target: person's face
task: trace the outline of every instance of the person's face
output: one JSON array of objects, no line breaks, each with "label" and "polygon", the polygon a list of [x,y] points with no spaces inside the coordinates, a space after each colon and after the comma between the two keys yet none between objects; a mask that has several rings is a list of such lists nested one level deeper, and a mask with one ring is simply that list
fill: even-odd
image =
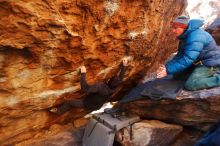
[{"label": "person's face", "polygon": [[172,31],[177,37],[181,35],[181,33],[182,35],[185,30],[184,28],[173,26],[172,29]]}]

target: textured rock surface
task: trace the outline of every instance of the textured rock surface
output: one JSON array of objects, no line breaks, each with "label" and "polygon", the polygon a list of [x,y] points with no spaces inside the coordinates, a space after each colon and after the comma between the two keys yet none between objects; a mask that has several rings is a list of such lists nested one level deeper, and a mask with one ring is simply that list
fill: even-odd
[{"label": "textured rock surface", "polygon": [[216,42],[220,47],[220,15],[219,18],[216,19],[212,24],[207,27],[207,31],[213,36],[216,41]]},{"label": "textured rock surface", "polygon": [[186,9],[191,19],[192,18],[203,18],[205,21],[206,26],[207,26],[211,23],[218,17],[220,16],[220,8],[219,10],[220,5],[219,0],[188,0],[188,5]]},{"label": "textured rock surface", "polygon": [[220,14],[220,4],[219,0],[205,0],[207,1],[201,0],[188,0],[188,6],[186,7],[186,11],[190,17],[191,18],[201,18],[205,20],[205,28],[210,32],[217,42],[218,45],[220,45],[220,19],[219,21]]},{"label": "textured rock surface", "polygon": [[130,112],[137,114],[143,118],[148,119],[155,119],[168,122],[170,123],[174,123],[195,128],[196,129],[207,131],[209,127],[213,124],[218,121],[220,114],[220,110],[219,106],[220,102],[219,100],[220,96],[220,87],[216,88],[210,89],[209,90],[195,91],[194,92],[182,91],[180,95],[178,97],[179,100],[165,100],[165,99],[157,101],[153,100],[147,99],[136,101],[122,105],[120,106],[124,109],[125,109]]},{"label": "textured rock surface", "polygon": [[134,124],[132,126],[132,140],[130,137],[131,131],[131,127],[124,128],[117,133],[116,140],[117,140],[124,146],[156,146],[154,145],[163,146],[167,146],[171,144],[171,143],[177,136],[182,130],[182,126],[168,124],[158,121],[154,120],[150,121],[145,120]]},{"label": "textured rock surface", "polygon": [[[0,130],[1,137],[0,138],[0,143],[3,145],[9,145],[13,143],[17,143],[24,140],[35,140],[39,142],[39,136],[43,136],[44,140],[52,136],[49,134],[45,134],[45,129],[51,129],[52,127],[52,130],[48,130],[48,132],[53,131],[57,132],[55,134],[61,132],[66,129],[61,127],[63,126],[63,125],[73,120],[73,124],[71,125],[75,126],[71,129],[78,128],[79,124],[75,123],[75,119],[80,118],[81,116],[86,114],[84,110],[82,109],[74,109],[69,112],[64,114],[61,116],[54,115],[48,112],[42,111],[26,113],[23,113],[22,109],[21,109],[17,111],[12,110],[7,112],[10,114],[5,113],[1,115],[3,115],[0,120],[1,129]],[[56,123],[62,125],[56,129],[56,128],[50,126],[55,124]],[[19,116],[16,111],[17,112],[20,112]],[[17,115],[13,115],[14,112]]]},{"label": "textured rock surface", "polygon": [[196,142],[204,133],[201,132],[191,128],[184,128],[183,132],[180,133],[176,139],[170,146],[191,146],[195,145]]},{"label": "textured rock surface", "polygon": [[84,131],[84,127],[77,128],[72,125],[73,124],[63,125],[57,125],[55,124],[54,126],[53,124],[49,130],[44,130],[40,133],[39,133],[32,139],[16,144],[16,146],[82,146],[82,139]]},{"label": "textured rock surface", "polygon": [[0,76],[0,144],[12,144],[27,139],[31,138],[43,128],[48,127],[54,123],[62,123],[68,120],[78,118],[86,113],[81,109],[74,109],[68,113],[59,117],[46,112],[48,108],[61,103],[69,99],[80,98],[79,76],[77,70],[80,65],[86,65],[88,71],[88,79],[90,83],[95,81],[106,80],[111,76],[114,70],[124,56],[130,56],[133,60],[125,79],[125,84],[128,86],[153,70],[171,54],[175,45],[174,40],[166,36],[171,36],[169,30],[171,20],[177,15],[181,13],[184,6],[184,0],[171,0],[167,1],[161,0],[139,0],[135,1],[125,0],[114,0],[98,1],[90,0],[86,1],[82,0],[15,0],[1,0],[0,3]]}]

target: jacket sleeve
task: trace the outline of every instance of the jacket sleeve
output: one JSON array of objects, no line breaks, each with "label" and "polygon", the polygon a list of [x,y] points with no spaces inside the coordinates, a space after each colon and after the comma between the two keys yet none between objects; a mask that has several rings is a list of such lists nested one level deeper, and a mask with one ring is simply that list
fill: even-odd
[{"label": "jacket sleeve", "polygon": [[108,82],[108,86],[111,88],[116,88],[123,80],[126,70],[126,68],[122,65],[120,65],[118,69],[116,71],[114,75]]},{"label": "jacket sleeve", "polygon": [[183,71],[185,69],[192,65],[193,63],[198,57],[200,53],[203,48],[204,47],[203,42],[201,39],[201,36],[190,36],[186,41],[185,48],[184,46],[184,51],[180,56],[176,57],[165,64],[166,68],[168,74],[172,74]]},{"label": "jacket sleeve", "polygon": [[95,93],[99,91],[99,85],[97,84],[92,85],[88,85],[87,81],[86,80],[86,73],[82,73],[81,75],[81,79],[80,82],[81,88],[84,92],[89,93]]},{"label": "jacket sleeve", "polygon": [[82,75],[81,73],[81,78],[80,83],[82,91],[83,91],[88,94],[95,93],[101,95],[99,96],[104,96],[112,94],[114,92],[107,86],[108,85],[102,82],[98,82],[91,85],[88,84],[86,80],[86,75],[84,72]]}]

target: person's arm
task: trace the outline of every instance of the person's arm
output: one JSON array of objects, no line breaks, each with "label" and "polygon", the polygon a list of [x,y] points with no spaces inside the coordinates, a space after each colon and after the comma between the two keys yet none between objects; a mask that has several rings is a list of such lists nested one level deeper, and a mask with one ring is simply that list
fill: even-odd
[{"label": "person's arm", "polygon": [[120,68],[120,72],[118,78],[119,81],[122,81],[124,77],[126,71],[126,67],[122,65]]},{"label": "person's arm", "polygon": [[61,106],[57,107],[57,109],[56,113],[60,115],[70,110],[72,107],[67,101],[65,104],[64,102]]},{"label": "person's arm", "polygon": [[179,57],[171,60],[165,64],[167,73],[170,74],[172,74],[183,71],[185,69],[193,64],[193,63],[198,57],[200,53],[204,46],[203,43],[205,38],[202,36],[192,35],[194,36],[189,36],[191,37],[187,39],[186,44],[184,49],[184,53]]},{"label": "person's arm", "polygon": [[81,76],[80,84],[81,86],[82,91],[86,92],[87,93],[94,93],[99,92],[99,84],[97,84],[89,85],[86,80],[86,73],[82,73]]},{"label": "person's arm", "polygon": [[113,77],[108,81],[108,85],[110,88],[114,88],[118,86],[123,80],[126,70],[126,66],[128,66],[128,64],[127,60],[124,59],[122,63],[120,64],[118,69],[116,71]]},{"label": "person's arm", "polygon": [[89,86],[86,80],[86,73],[81,73],[81,77],[80,82],[81,88],[85,93],[89,88]]},{"label": "person's arm", "polygon": [[82,91],[84,91],[86,93],[96,93],[101,92],[102,88],[102,83],[96,83],[92,85],[89,85],[86,80],[86,70],[85,66],[83,66],[80,68],[81,76],[80,83]]}]

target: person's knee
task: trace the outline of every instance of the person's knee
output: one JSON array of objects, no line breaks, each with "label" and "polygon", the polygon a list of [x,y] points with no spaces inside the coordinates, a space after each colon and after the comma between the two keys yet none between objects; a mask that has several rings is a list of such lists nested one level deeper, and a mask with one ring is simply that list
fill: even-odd
[{"label": "person's knee", "polygon": [[184,86],[186,90],[193,91],[197,90],[197,89],[196,86],[197,88],[196,83],[197,85],[196,81],[197,80],[187,80]]},{"label": "person's knee", "polygon": [[204,79],[200,78],[201,79],[187,80],[185,84],[185,89],[192,91],[198,90],[205,89],[213,87],[219,86],[220,84],[218,86],[218,83],[216,81]]}]

